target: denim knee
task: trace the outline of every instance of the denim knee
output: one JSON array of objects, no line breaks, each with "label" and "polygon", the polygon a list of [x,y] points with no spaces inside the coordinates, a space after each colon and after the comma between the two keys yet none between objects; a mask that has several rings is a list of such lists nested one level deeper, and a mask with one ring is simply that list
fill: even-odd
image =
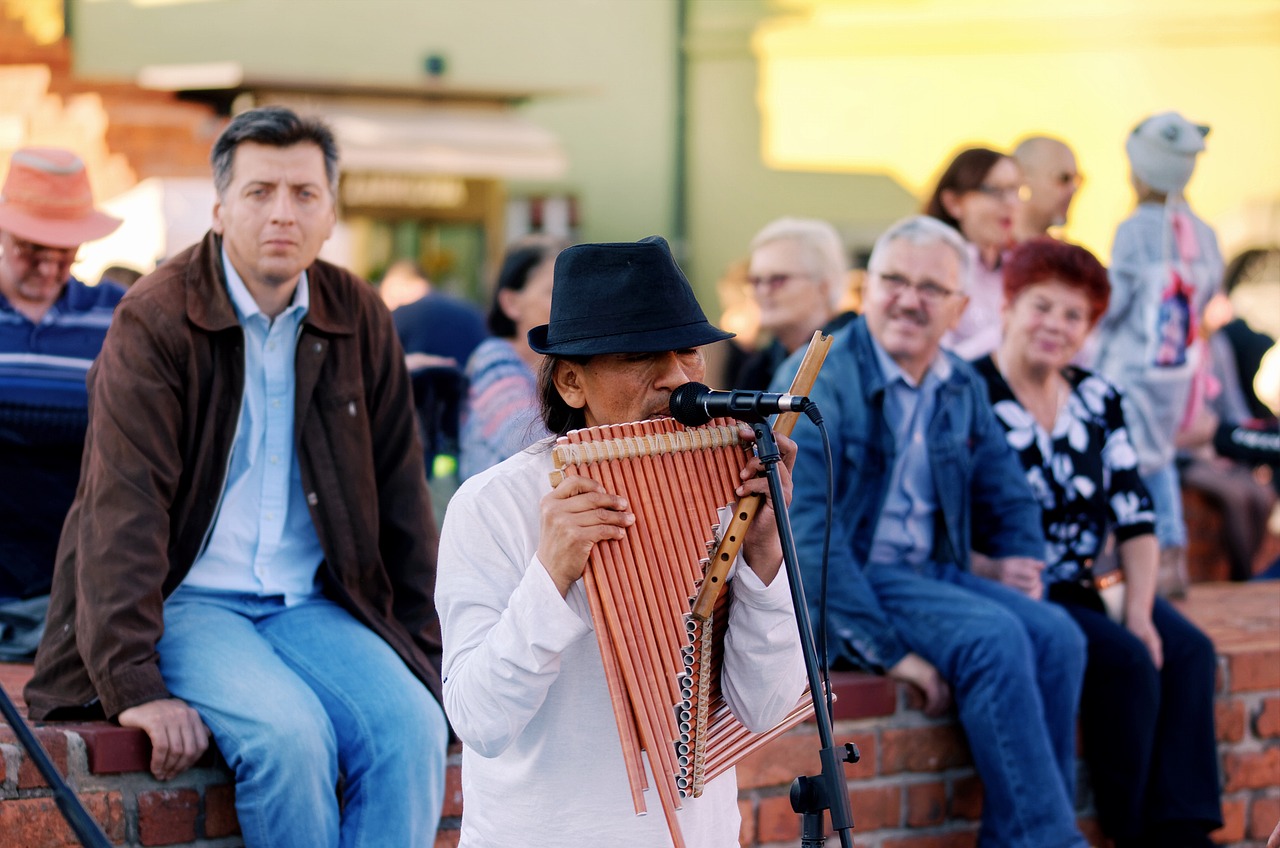
[{"label": "denim knee", "polygon": [[306,710],[290,710],[288,714],[273,714],[257,722],[243,723],[234,730],[233,750],[224,753],[236,773],[238,783],[300,787],[317,780],[331,791],[337,786],[338,772],[337,742],[332,726],[323,713],[315,714]]},{"label": "denim knee", "polygon": [[1045,632],[1042,655],[1039,660],[1066,673],[1072,674],[1078,681],[1082,676],[1086,665],[1088,648],[1085,634],[1068,613],[1057,604],[1044,602],[1043,628]]}]

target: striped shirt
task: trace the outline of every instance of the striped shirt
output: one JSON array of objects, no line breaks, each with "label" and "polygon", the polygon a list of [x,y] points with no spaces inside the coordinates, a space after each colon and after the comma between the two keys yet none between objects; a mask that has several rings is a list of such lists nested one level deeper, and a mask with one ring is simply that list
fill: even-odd
[{"label": "striped shirt", "polygon": [[125,291],[110,282],[91,287],[71,277],[62,293],[39,322],[32,322],[0,294],[0,478],[5,482],[0,488],[0,597],[20,597],[47,592],[61,526],[77,486],[87,419],[86,373],[101,349],[115,307]]}]

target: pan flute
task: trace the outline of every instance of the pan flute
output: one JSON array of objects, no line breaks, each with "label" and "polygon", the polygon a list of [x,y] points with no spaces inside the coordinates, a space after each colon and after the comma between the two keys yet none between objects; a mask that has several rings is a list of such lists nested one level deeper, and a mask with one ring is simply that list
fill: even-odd
[{"label": "pan flute", "polygon": [[[663,811],[676,846],[684,846],[674,814],[686,798],[700,795],[704,784],[732,767],[740,758],[809,717],[812,707],[808,692],[780,724],[765,733],[752,733],[731,714],[720,689],[720,668],[731,590],[719,591],[709,618],[692,614],[713,548],[718,556],[732,557],[714,546],[719,511],[733,507],[740,472],[751,455],[739,438],[738,425],[726,419],[689,429],[669,418],[574,431],[559,439],[553,453],[557,474],[589,476],[627,500],[636,520],[625,540],[595,544],[584,578],[636,811],[645,812],[646,777],[640,751],[647,752]],[[739,520],[727,532],[743,532]]]}]

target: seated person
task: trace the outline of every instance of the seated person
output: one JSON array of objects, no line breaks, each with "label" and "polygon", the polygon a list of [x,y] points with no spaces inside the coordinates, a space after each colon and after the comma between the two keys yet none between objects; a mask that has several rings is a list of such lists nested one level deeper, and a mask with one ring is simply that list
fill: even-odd
[{"label": "seated person", "polygon": [[[426,288],[426,293],[417,299],[394,308],[392,314],[396,332],[407,356],[410,369],[419,367],[418,363],[427,364],[448,364],[461,369],[477,346],[487,335],[482,315],[476,307],[465,301],[434,289],[413,263],[408,260],[402,260],[392,265],[383,279],[388,281],[414,275]],[[422,353],[422,358],[414,357]]]},{"label": "seated person", "polygon": [[[49,594],[59,536],[78,483],[87,419],[86,373],[100,350],[115,307],[125,292],[114,284],[87,285],[69,274],[80,244],[111,234],[122,222],[95,210],[85,164],[72,152],[51,148],[22,148],[13,153],[0,199],[0,481],[0,602]],[[33,641],[21,652],[34,653]]]},{"label": "seated person", "polygon": [[527,331],[549,321],[554,259],[567,243],[546,237],[531,237],[510,246],[499,273],[487,322],[491,337],[480,343],[466,364],[468,391],[461,422],[459,468],[462,481],[503,460],[549,434],[539,419],[536,378],[543,357],[528,346]]},{"label": "seated person", "polygon": [[1234,310],[1226,295],[1219,293],[1210,300],[1205,312],[1205,330],[1210,331],[1209,346],[1212,380],[1200,378],[1206,389],[1194,393],[1189,422],[1179,433],[1177,463],[1182,489],[1199,491],[1217,510],[1223,521],[1218,541],[1226,555],[1231,579],[1244,581],[1252,578],[1255,558],[1264,541],[1276,497],[1273,487],[1280,483],[1274,472],[1280,469],[1280,450],[1266,451],[1267,442],[1277,443],[1277,420],[1253,392],[1253,383],[1264,352],[1274,343],[1270,337],[1253,330],[1239,318],[1232,318]]},{"label": "seated person", "polygon": [[[1042,237],[1017,246],[1004,266],[1004,336],[998,351],[975,365],[988,384],[994,410],[1042,508],[1047,545],[1044,578],[1049,598],[1062,606],[1086,635],[1088,655],[1081,708],[1083,743],[1101,828],[1121,848],[1211,848],[1210,831],[1222,826],[1214,722],[1215,649],[1206,636],[1155,593],[1159,553],[1154,531],[1154,509],[1138,471],[1136,454],[1127,434],[1118,391],[1101,377],[1070,365],[1092,327],[1105,311],[1110,289],[1105,268],[1084,248]],[[1123,575],[1126,597],[1108,615],[1092,567],[1113,535]],[[1023,584],[993,564],[989,575],[1018,589]]]},{"label": "seated person", "polygon": [[[461,846],[608,846],[612,848],[658,848],[673,844],[663,815],[635,815],[622,750],[582,576],[596,543],[624,538],[636,520],[627,503],[587,477],[567,476],[552,489],[548,477],[553,467],[549,442],[522,452],[464,482],[450,503],[442,532],[436,597],[444,636],[444,699],[450,723],[463,743]],[[562,252],[556,262],[550,322],[529,332],[530,348],[547,357],[540,376],[543,422],[551,432],[667,416],[672,389],[704,378],[703,346],[730,337],[708,323],[665,240],[653,237],[637,243],[577,245]],[[723,664],[724,689],[736,716],[753,729],[768,729],[784,717],[805,689],[804,665],[772,508],[766,504],[748,533],[734,576]],[[701,797],[685,799],[676,817],[689,848],[729,848],[738,844],[740,817],[735,773],[732,769],[707,783]],[[740,493],[768,493],[758,458],[745,466]],[[779,436],[784,487],[789,490],[795,444]]]},{"label": "seated person", "polygon": [[[970,250],[955,229],[923,215],[898,222],[879,238],[870,258],[863,316],[838,333],[810,395],[824,416],[836,462],[826,637],[830,660],[869,667],[920,687],[928,715],[944,714],[954,700],[986,792],[979,843],[992,848],[1082,848],[1087,844],[1077,829],[1074,815],[1075,717],[1084,667],[1084,639],[1062,609],[968,570],[971,546],[996,559],[1031,586],[1037,586],[1045,548],[1038,506],[987,402],[985,387],[969,365],[939,347],[943,334],[954,326],[965,307]],[[798,449],[792,517],[803,576],[815,623],[820,621],[823,543],[826,520],[826,464],[820,436],[804,417],[794,431]],[[798,353],[776,375],[774,390],[785,391],[800,360]]]},{"label": "seated person", "polygon": [[110,718],[148,733],[153,776],[166,781],[194,765],[213,739],[234,773],[236,815],[247,848],[431,845],[443,803],[447,728],[439,700],[439,630],[433,602],[436,537],[410,399],[410,383],[388,312],[367,282],[316,257],[336,223],[337,147],[329,128],[280,106],[237,114],[213,145],[215,197],[211,232],[136,284],[118,310],[89,383],[92,410],[82,480],[63,532],[46,629],[25,695],[32,720]]},{"label": "seated person", "polygon": [[816,219],[780,218],[766,225],[752,240],[748,277],[751,292],[759,309],[759,327],[772,338],[764,347],[750,355],[740,366],[732,388],[762,390],[768,387],[776,370],[789,355],[809,342],[815,330],[831,333],[847,324],[855,315],[851,312],[841,312],[839,307],[848,287],[849,263],[838,233],[828,222]]}]

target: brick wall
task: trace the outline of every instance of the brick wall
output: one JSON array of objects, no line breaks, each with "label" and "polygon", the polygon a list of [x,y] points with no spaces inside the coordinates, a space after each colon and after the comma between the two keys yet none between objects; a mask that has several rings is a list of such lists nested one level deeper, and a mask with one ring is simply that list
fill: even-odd
[{"label": "brick wall", "polygon": [[[919,711],[916,693],[880,678],[845,673],[836,677],[835,742],[854,742],[861,751],[861,762],[846,768],[859,848],[968,848],[975,845],[983,793],[958,726],[950,719],[929,719]],[[1261,848],[1280,816],[1280,581],[1262,584],[1208,584],[1195,586],[1183,610],[1213,637],[1219,651],[1217,722],[1226,824],[1214,839],[1235,848]],[[145,773],[149,754],[141,733],[104,724],[43,726],[36,731],[58,765],[115,844],[131,846],[184,846],[188,848],[229,848],[238,845],[231,780],[225,766],[212,756],[181,777],[162,785]],[[819,772],[817,734],[812,725],[803,725],[739,764],[743,848],[778,848],[799,844],[799,821],[790,808],[787,792],[794,776]],[[42,779],[22,754],[9,729],[0,724],[0,759],[4,764],[0,795],[0,847],[60,848],[74,844]],[[457,750],[451,754],[444,813],[436,848],[456,847],[462,804]],[[1096,831],[1085,776],[1078,809],[1082,827],[1097,847],[1110,848]],[[0,666],[0,684],[18,693],[30,669]]]}]

